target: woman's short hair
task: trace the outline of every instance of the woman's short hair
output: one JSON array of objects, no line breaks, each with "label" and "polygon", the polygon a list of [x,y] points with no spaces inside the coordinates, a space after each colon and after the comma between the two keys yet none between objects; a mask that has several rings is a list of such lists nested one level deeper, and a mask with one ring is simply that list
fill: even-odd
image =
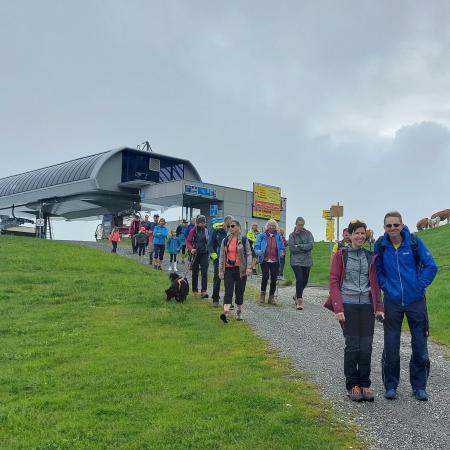
[{"label": "woman's short hair", "polygon": [[277,221],[273,219],[269,219],[266,224],[265,227],[266,231],[270,225],[275,225],[276,229],[279,230],[279,227]]},{"label": "woman's short hair", "polygon": [[348,232],[351,234],[359,228],[364,228],[365,230],[367,229],[367,225],[363,222],[359,220],[357,220],[350,222],[350,224],[348,226]]}]

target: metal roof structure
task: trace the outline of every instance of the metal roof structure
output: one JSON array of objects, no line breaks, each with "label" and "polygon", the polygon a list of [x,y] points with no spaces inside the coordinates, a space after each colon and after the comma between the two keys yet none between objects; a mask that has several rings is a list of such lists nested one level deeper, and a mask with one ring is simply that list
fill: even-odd
[{"label": "metal roof structure", "polygon": [[125,214],[134,210],[141,202],[141,189],[152,185],[181,180],[202,181],[195,167],[187,160],[167,156],[126,147],[83,157],[0,179],[0,209],[5,215],[14,207],[16,213],[73,219],[92,217],[107,214]]}]

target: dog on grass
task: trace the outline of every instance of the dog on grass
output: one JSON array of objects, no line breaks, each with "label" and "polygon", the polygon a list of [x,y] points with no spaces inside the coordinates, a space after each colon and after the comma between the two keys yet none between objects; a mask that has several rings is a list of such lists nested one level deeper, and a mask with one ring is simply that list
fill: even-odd
[{"label": "dog on grass", "polygon": [[186,277],[183,277],[178,274],[174,272],[170,273],[169,277],[171,284],[169,288],[165,290],[167,296],[166,300],[169,301],[173,298],[179,303],[183,303],[186,299],[189,292],[189,283]]}]

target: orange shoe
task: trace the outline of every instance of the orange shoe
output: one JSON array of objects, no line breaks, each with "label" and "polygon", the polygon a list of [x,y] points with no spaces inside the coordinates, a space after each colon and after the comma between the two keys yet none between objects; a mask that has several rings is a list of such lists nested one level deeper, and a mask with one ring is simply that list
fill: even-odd
[{"label": "orange shoe", "polygon": [[355,384],[348,392],[349,397],[352,401],[359,402],[363,401],[363,395],[360,387],[356,385]]}]

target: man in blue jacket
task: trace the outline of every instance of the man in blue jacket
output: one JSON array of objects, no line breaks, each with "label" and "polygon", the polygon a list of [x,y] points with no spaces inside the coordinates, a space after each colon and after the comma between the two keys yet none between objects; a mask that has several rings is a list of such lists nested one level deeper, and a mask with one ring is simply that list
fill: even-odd
[{"label": "man in blue jacket", "polygon": [[397,212],[390,212],[385,215],[384,222],[385,235],[378,239],[373,250],[380,255],[377,259],[377,277],[384,294],[385,317],[384,322],[384,348],[382,365],[386,399],[396,399],[400,375],[400,338],[403,319],[406,314],[411,334],[412,355],[410,362],[410,382],[416,399],[423,401],[428,399],[426,388],[430,364],[427,347],[428,327],[428,320],[425,296],[426,287],[432,283],[437,271],[437,266],[430,252],[422,240],[412,235],[403,223],[401,214]]}]

